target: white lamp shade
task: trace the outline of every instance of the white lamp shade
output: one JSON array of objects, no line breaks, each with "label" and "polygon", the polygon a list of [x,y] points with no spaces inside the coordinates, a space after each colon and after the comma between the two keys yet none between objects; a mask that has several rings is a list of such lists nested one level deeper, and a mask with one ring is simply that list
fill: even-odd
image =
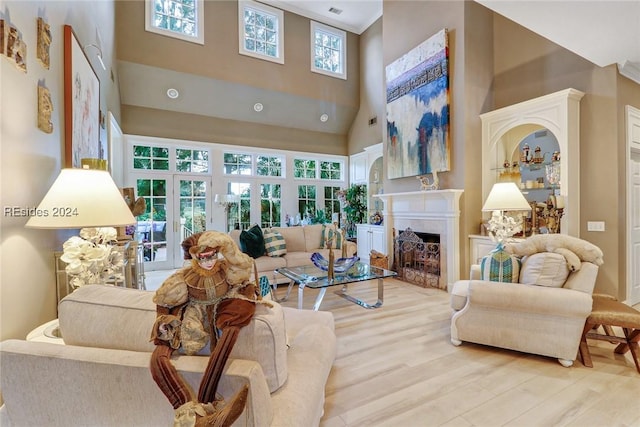
[{"label": "white lamp shade", "polygon": [[484,211],[526,211],[531,210],[531,206],[515,183],[511,182],[495,183],[488,196],[482,209]]},{"label": "white lamp shade", "polygon": [[69,228],[124,226],[136,223],[136,221],[115,183],[108,172],[100,170],[73,168],[75,169],[63,169],[37,208],[35,214],[28,221],[25,227],[50,229]]}]

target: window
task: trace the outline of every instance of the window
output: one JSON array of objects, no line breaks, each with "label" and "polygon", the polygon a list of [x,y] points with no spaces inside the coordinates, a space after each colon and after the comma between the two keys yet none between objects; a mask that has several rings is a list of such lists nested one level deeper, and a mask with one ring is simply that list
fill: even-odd
[{"label": "window", "polygon": [[316,160],[298,159],[294,159],[294,178],[305,178],[316,179]]},{"label": "window", "polygon": [[347,79],[346,60],[346,32],[312,21],[311,22],[311,71],[343,79]]},{"label": "window", "polygon": [[251,183],[235,182],[228,183],[228,189],[227,194],[233,194],[239,197],[239,203],[235,203],[229,206],[229,210],[227,218],[227,229],[249,229],[251,225]]},{"label": "window", "polygon": [[133,169],[154,170],[169,170],[169,149],[165,147],[157,147],[134,145],[133,150]]},{"label": "window", "polygon": [[332,186],[324,186],[324,206],[325,214],[327,218],[332,218],[333,213],[340,213],[340,200],[338,199],[337,192],[340,191],[340,187]]},{"label": "window", "polygon": [[341,162],[320,161],[320,179],[331,180],[341,180]]},{"label": "window", "polygon": [[204,44],[204,15],[203,11],[204,7],[204,0],[145,0],[145,30],[151,32],[195,43]]},{"label": "window", "polygon": [[207,184],[205,181],[193,180],[179,180],[179,200],[180,218],[184,220],[183,226],[192,234],[206,230],[206,202]]},{"label": "window", "polygon": [[180,172],[209,173],[209,164],[208,162],[209,154],[208,150],[176,149],[176,170]]},{"label": "window", "polygon": [[260,190],[261,216],[261,227],[263,228],[276,227],[281,225],[281,184],[260,184],[261,192]]},{"label": "window", "polygon": [[256,174],[260,176],[273,176],[278,177],[282,176],[282,159],[278,157],[258,156],[257,159],[257,167]]},{"label": "window", "polygon": [[282,11],[253,1],[238,1],[239,35],[239,53],[250,56],[283,64],[284,62],[284,16]]},{"label": "window", "polygon": [[224,153],[224,173],[234,175],[252,175],[252,156],[247,154]]},{"label": "window", "polygon": [[298,185],[298,212],[304,217],[316,217],[316,185]]}]

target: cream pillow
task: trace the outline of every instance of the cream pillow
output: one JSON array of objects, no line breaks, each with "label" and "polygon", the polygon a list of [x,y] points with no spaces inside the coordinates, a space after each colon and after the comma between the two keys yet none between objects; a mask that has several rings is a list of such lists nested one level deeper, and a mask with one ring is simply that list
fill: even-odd
[{"label": "cream pillow", "polygon": [[524,258],[520,274],[520,283],[559,288],[563,286],[569,274],[569,271],[566,260],[563,255],[549,252],[543,252],[530,255]]}]

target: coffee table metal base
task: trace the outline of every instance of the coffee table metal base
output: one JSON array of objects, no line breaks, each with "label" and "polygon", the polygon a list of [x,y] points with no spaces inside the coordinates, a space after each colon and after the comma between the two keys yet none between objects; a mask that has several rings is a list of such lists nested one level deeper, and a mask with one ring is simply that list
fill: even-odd
[{"label": "coffee table metal base", "polygon": [[[368,309],[373,309],[378,308],[383,305],[383,282],[384,278],[377,278],[378,292],[376,303],[370,304],[347,293],[348,288],[347,284],[343,285],[342,289],[334,292],[336,294],[349,301]],[[313,311],[318,311],[321,304],[326,293],[327,287],[320,288],[313,306]],[[298,309],[303,309],[305,283],[298,283]],[[275,295],[276,286],[273,290],[274,299],[278,302],[283,302],[288,300],[295,281],[291,280],[288,286],[287,291],[284,297],[278,299]]]}]

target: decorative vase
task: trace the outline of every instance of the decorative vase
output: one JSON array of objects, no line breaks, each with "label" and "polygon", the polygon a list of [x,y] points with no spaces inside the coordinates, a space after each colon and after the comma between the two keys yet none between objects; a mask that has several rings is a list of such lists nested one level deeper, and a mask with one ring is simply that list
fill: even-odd
[{"label": "decorative vase", "polygon": [[334,279],[334,272],[335,256],[334,254],[333,249],[330,245],[329,249],[328,260],[328,264],[327,277],[330,282]]}]

